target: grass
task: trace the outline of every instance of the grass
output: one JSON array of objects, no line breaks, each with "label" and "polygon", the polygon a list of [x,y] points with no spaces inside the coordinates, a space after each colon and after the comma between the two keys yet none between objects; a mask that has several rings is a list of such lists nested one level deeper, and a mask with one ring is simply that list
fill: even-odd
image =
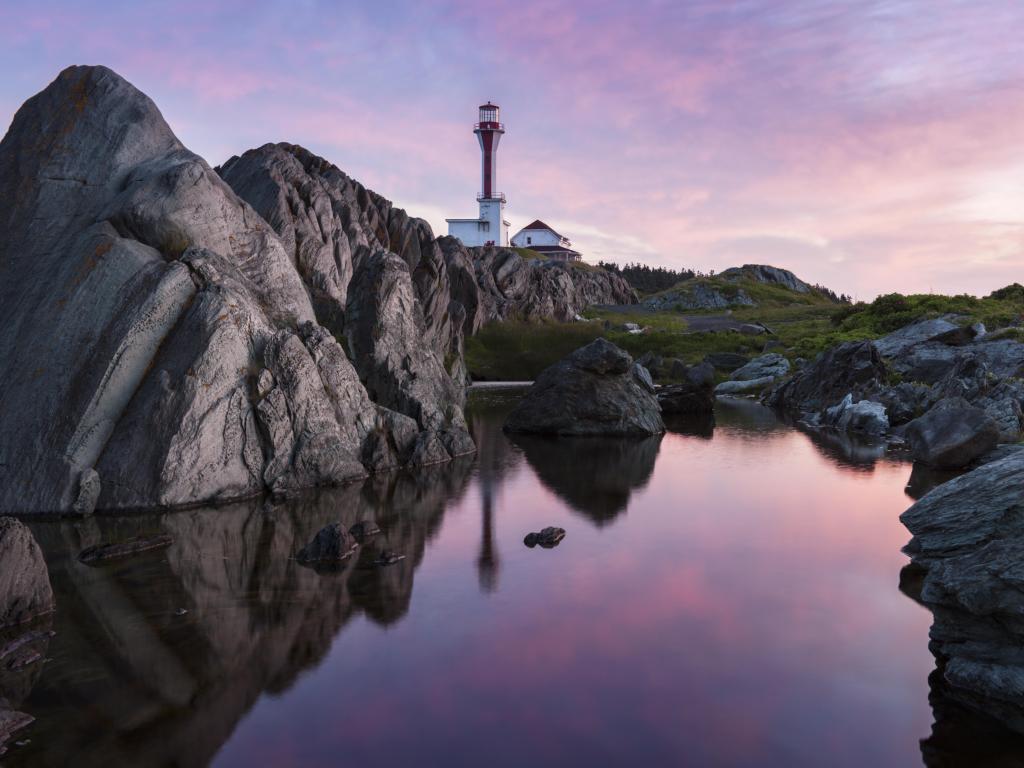
[{"label": "grass", "polygon": [[[685,315],[705,313],[670,311],[652,312],[637,308],[590,308],[583,315],[592,321],[566,324],[510,322],[491,324],[466,341],[466,362],[473,378],[480,380],[531,380],[546,367],[601,335],[637,357],[649,352],[695,364],[711,352],[737,352],[753,356],[762,352],[769,338],[780,343],[774,350],[793,358],[813,359],[817,354],[837,343],[877,338],[916,320],[954,314],[964,323],[983,322],[995,338],[1012,338],[1024,341],[1024,328],[1006,327],[1024,323],[1024,287],[1008,286],[987,297],[889,294],[869,303],[838,305],[819,294],[797,294],[779,286],[742,281],[738,284],[761,305],[754,307],[735,307],[729,315],[738,322],[763,323],[774,332],[774,336],[747,336],[736,332],[689,333]],[[644,334],[631,334],[620,328],[630,321],[648,329]],[[708,314],[724,314],[721,309]]]}]

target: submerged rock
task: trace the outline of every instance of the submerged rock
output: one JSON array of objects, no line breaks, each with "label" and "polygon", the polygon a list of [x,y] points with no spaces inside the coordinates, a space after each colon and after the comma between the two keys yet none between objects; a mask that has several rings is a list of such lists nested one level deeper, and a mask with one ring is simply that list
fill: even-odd
[{"label": "submerged rock", "polygon": [[640,366],[634,364],[629,354],[604,339],[599,338],[543,371],[507,419],[505,429],[510,432],[543,433],[566,435],[647,435],[661,433],[664,429],[659,406],[649,374]]},{"label": "submerged rock", "polygon": [[566,533],[564,529],[556,527],[547,527],[538,532],[532,532],[526,535],[524,539],[524,544],[528,547],[532,548],[539,545],[544,548],[552,548],[558,545],[564,538]]},{"label": "submerged rock", "polygon": [[32,534],[26,526],[13,518],[0,518],[0,629],[20,625],[53,611],[55,604],[46,564],[41,551]]},{"label": "submerged rock", "polygon": [[911,447],[915,459],[941,469],[964,467],[995,448],[999,439],[999,430],[996,424],[983,410],[976,408],[959,398],[951,398],[939,402],[926,414],[910,422],[907,426],[904,435]]},{"label": "submerged rock", "polygon": [[136,537],[120,542],[96,545],[84,549],[79,555],[78,560],[85,564],[91,564],[125,558],[144,553],[167,548],[173,544],[173,539],[167,535],[155,535],[157,536]]},{"label": "submerged rock", "polygon": [[325,564],[338,563],[346,560],[354,554],[358,548],[358,543],[353,535],[346,531],[340,522],[335,522],[321,529],[310,543],[297,553],[296,560],[303,564],[312,564],[321,563]]}]

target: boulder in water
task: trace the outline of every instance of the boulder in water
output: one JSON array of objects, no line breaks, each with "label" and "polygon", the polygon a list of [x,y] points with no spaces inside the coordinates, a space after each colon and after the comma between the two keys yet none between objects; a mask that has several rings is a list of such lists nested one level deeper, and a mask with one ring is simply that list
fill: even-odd
[{"label": "boulder in water", "polygon": [[353,535],[346,531],[340,522],[335,522],[321,529],[310,543],[305,546],[296,556],[297,561],[303,564],[335,564],[343,562],[353,555],[358,548],[358,544]]},{"label": "boulder in water", "polygon": [[649,374],[640,366],[634,364],[629,354],[603,338],[599,338],[543,371],[507,419],[505,429],[510,432],[541,433],[568,435],[646,435],[662,433],[664,429],[659,406]]}]

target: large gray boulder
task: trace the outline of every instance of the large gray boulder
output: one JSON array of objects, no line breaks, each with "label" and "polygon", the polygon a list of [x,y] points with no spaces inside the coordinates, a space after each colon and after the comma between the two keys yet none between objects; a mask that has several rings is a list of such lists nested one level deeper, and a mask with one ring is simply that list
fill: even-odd
[{"label": "large gray boulder", "polygon": [[908,423],[904,435],[911,447],[915,459],[940,469],[951,469],[965,466],[996,447],[999,439],[999,429],[991,417],[982,410],[972,406],[960,398],[949,398],[938,403],[928,413]]},{"label": "large gray boulder", "polygon": [[1020,565],[1024,560],[1024,485],[1019,481],[1024,473],[1024,451],[1014,451],[969,473],[939,485],[901,515],[901,520],[914,536],[905,549],[912,559],[913,579],[919,585],[915,596],[932,611],[934,617],[929,646],[938,659],[940,672],[951,696],[961,703],[992,715],[1017,731],[1024,732],[1024,598]]},{"label": "large gray boulder", "polygon": [[[6,375],[0,378],[0,510],[26,513],[184,505],[345,482],[374,470],[407,462],[423,432],[435,437],[438,422],[392,408],[403,399],[392,393],[379,402],[366,391],[367,367],[355,368],[326,325],[337,323],[345,274],[333,244],[324,251],[294,232],[289,244],[202,159],[182,147],[150,99],[105,67],[71,67],[19,110],[0,146],[0,228],[0,358]],[[407,324],[419,330],[418,346],[436,362],[416,366],[416,389],[445,397],[453,391],[412,292],[408,265],[402,261],[401,301],[361,296],[360,323],[383,334],[405,334],[359,350],[363,360],[377,360],[380,348],[411,345]],[[470,449],[458,397],[432,404],[450,426],[446,456]],[[397,302],[410,315],[398,321],[371,313],[395,311]]]},{"label": "large gray boulder", "polygon": [[811,292],[811,288],[808,284],[801,280],[792,272],[788,270],[768,265],[747,264],[740,267],[729,268],[719,273],[719,277],[731,281],[746,279],[765,284],[782,286],[797,293],[806,294]]},{"label": "large gray boulder", "polygon": [[25,525],[10,517],[1,517],[0,522],[0,630],[22,624],[53,611],[55,606],[47,568],[41,551],[32,534]]},{"label": "large gray boulder", "polygon": [[653,384],[646,369],[634,363],[629,353],[600,337],[542,372],[506,420],[505,429],[510,432],[543,433],[566,435],[649,435],[663,432],[664,428]]}]

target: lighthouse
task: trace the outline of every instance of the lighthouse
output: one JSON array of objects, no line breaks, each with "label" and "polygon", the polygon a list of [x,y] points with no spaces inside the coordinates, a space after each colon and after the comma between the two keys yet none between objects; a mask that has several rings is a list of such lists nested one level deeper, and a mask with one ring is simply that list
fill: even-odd
[{"label": "lighthouse", "polygon": [[474,126],[474,133],[477,137],[481,151],[481,185],[477,200],[479,207],[479,217],[474,219],[447,219],[449,235],[459,238],[466,246],[480,246],[487,245],[508,246],[508,223],[504,218],[505,196],[497,190],[497,152],[499,143],[506,130],[500,119],[500,109],[498,105],[488,102],[479,107],[478,121]]}]

